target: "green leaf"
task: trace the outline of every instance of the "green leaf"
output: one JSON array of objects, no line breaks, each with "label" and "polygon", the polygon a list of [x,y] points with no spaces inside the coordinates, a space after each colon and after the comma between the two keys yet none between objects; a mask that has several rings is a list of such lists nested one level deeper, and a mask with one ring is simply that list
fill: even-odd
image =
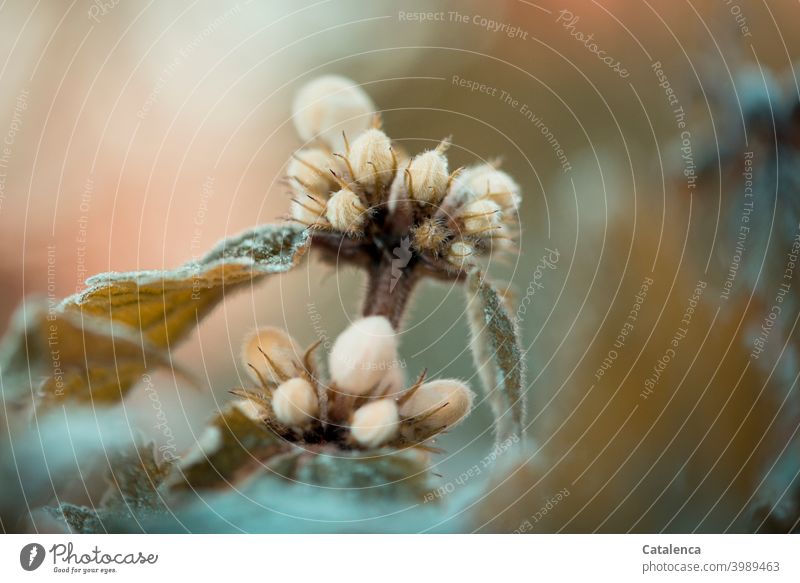
[{"label": "green leaf", "polygon": [[295,266],[306,252],[310,240],[306,231],[298,227],[283,225],[265,225],[219,243],[203,260],[187,264],[175,270],[101,274],[88,279],[87,289],[56,304],[34,302],[18,313],[0,348],[0,371],[4,399],[17,398],[33,393],[41,396],[41,404],[51,406],[70,399],[111,403],[120,400],[150,366],[172,366],[163,350],[184,339],[206,314],[223,299],[226,293],[273,273],[285,272]]},{"label": "green leaf", "polygon": [[472,337],[471,344],[474,360],[495,416],[496,436],[499,442],[515,435],[522,436],[525,416],[524,365],[518,332],[515,322],[510,318],[499,294],[485,279],[478,269],[470,273],[467,284],[470,294],[468,310]]}]

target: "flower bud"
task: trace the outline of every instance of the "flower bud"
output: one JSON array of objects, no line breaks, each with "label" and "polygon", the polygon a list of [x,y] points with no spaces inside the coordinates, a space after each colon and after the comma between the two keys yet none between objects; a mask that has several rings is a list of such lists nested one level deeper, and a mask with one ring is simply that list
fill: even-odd
[{"label": "flower bud", "polygon": [[274,392],[272,398],[272,406],[276,419],[281,423],[290,427],[303,428],[312,422],[317,416],[319,409],[319,400],[314,388],[305,378],[292,378],[281,384]]},{"label": "flower bud", "polygon": [[391,182],[394,175],[396,160],[392,152],[391,141],[380,129],[369,129],[360,135],[352,144],[348,158],[351,165],[355,180],[365,187],[372,189],[379,185],[388,186]]},{"label": "flower bud", "polygon": [[258,421],[262,420],[265,416],[265,412],[253,401],[249,399],[239,399],[232,402],[232,407],[237,409],[251,420]]},{"label": "flower bud", "polygon": [[310,193],[320,200],[324,200],[336,184],[330,171],[339,169],[335,159],[322,149],[315,148],[298,151],[288,164],[287,169],[287,175],[292,179],[291,184],[293,190],[298,197]]},{"label": "flower bud", "polygon": [[445,257],[448,262],[458,267],[462,267],[476,252],[475,247],[470,243],[461,239],[457,239],[451,243],[445,254]]},{"label": "flower bud", "polygon": [[438,149],[424,152],[413,158],[409,164],[405,180],[405,184],[409,198],[422,202],[437,205],[441,202],[445,195],[449,179],[447,157]]},{"label": "flower bud", "polygon": [[494,251],[507,252],[515,251],[516,247],[514,240],[514,235],[506,224],[502,224],[496,229],[492,231],[488,239],[491,246],[490,249]]},{"label": "flower bud", "polygon": [[364,395],[374,391],[380,395],[387,387],[387,383],[393,382],[390,373],[393,368],[398,368],[396,333],[387,319],[381,316],[371,316],[355,321],[336,339],[329,356],[329,369],[332,380],[338,390],[351,395]]},{"label": "flower bud", "polygon": [[281,329],[276,327],[265,327],[255,331],[245,340],[242,350],[242,360],[248,368],[248,373],[255,383],[260,384],[264,382],[277,384],[289,378],[299,376],[304,372],[302,362],[303,352],[291,336]]},{"label": "flower bud", "polygon": [[414,228],[412,232],[414,247],[421,251],[430,251],[435,253],[439,251],[450,233],[446,227],[438,219],[430,218],[424,221]]},{"label": "flower bud", "polygon": [[290,203],[290,215],[292,219],[307,227],[323,227],[330,225],[325,215],[327,207],[326,203],[320,200],[316,196],[305,194],[301,195],[297,195]]},{"label": "flower bud", "polygon": [[395,362],[386,371],[377,388],[374,394],[389,397],[397,397],[405,390],[406,384],[406,378],[405,371],[399,362]]},{"label": "flower bud", "polygon": [[467,169],[456,178],[453,188],[463,202],[469,202],[476,199],[485,198],[491,200],[499,205],[504,212],[512,213],[518,209],[521,202],[521,191],[519,185],[506,173],[497,169],[490,164],[484,164]]},{"label": "flower bud", "polygon": [[445,428],[450,428],[456,425],[465,418],[471,409],[474,397],[473,392],[462,381],[451,379],[443,379],[424,383],[413,394],[401,407],[400,413],[403,418],[413,422],[413,430],[415,434],[428,436],[438,432]]},{"label": "flower bud", "polygon": [[391,440],[397,435],[399,423],[399,417],[396,403],[390,399],[382,399],[367,403],[354,412],[351,424],[351,434],[355,441],[364,447],[375,448]]},{"label": "flower bud", "polygon": [[497,229],[502,224],[502,209],[498,204],[488,199],[478,199],[463,206],[459,211],[458,216],[463,226],[463,230],[462,234],[474,236],[490,236],[492,231]]},{"label": "flower bud", "polygon": [[295,127],[300,137],[307,141],[318,138],[335,151],[342,151],[344,147],[342,132],[352,139],[370,127],[375,107],[368,95],[350,79],[335,75],[326,75],[313,80],[304,85],[297,94],[293,104],[292,110]]},{"label": "flower bud", "polygon": [[334,194],[327,203],[326,214],[326,218],[334,229],[346,233],[356,233],[361,231],[368,217],[366,209],[357,195],[351,190],[347,188],[343,188]]}]

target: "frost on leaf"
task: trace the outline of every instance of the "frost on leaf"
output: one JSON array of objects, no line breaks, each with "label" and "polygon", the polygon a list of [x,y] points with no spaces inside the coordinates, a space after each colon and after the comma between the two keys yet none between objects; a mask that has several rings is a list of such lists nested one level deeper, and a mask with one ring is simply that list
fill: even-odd
[{"label": "frost on leaf", "polygon": [[332,455],[320,454],[314,455],[298,464],[294,476],[294,480],[304,483],[345,490],[357,489],[360,496],[380,496],[390,498],[422,498],[432,489],[425,455],[419,451],[412,448],[403,450],[385,449],[366,452],[338,452]]},{"label": "frost on leaf", "polygon": [[504,440],[512,436],[522,434],[525,411],[524,378],[524,362],[517,329],[515,323],[511,320],[499,294],[485,279],[479,270],[475,270],[469,275],[468,286],[470,295],[469,308],[469,318],[472,335],[471,345],[473,354],[481,379],[495,415],[497,440]]},{"label": "frost on leaf", "polygon": [[262,424],[248,417],[238,407],[230,406],[219,413],[206,429],[206,435],[215,435],[214,443],[203,443],[204,439],[201,434],[197,448],[182,459],[174,475],[169,479],[170,487],[174,490],[191,489],[226,488],[265,467],[273,457],[277,458],[290,451],[291,446]]},{"label": "frost on leaf", "polygon": [[0,363],[5,399],[22,396],[28,393],[41,394],[44,405],[52,405],[68,398],[86,401],[114,402],[122,398],[149,367],[169,364],[168,356],[159,352],[185,338],[203,317],[233,289],[272,273],[285,272],[295,266],[308,248],[309,239],[304,229],[284,225],[261,226],[222,242],[200,261],[187,264],[175,270],[100,274],[89,279],[85,290],[54,305],[34,305],[16,316],[16,322],[0,347]]},{"label": "frost on leaf", "polygon": [[102,519],[96,510],[83,506],[76,505],[69,503],[64,503],[57,507],[48,507],[44,509],[52,516],[57,519],[65,522],[69,528],[70,532],[78,534],[98,534],[107,532]]},{"label": "frost on leaf", "polygon": [[359,494],[392,498],[420,498],[431,489],[426,453],[413,448],[402,450],[387,448],[367,452],[343,450],[336,446],[316,445],[296,446],[282,438],[266,425],[249,417],[238,407],[231,405],[222,410],[199,437],[196,446],[184,456],[168,480],[171,491],[176,494],[186,490],[209,489],[226,490],[257,474],[259,480],[279,480],[343,490],[357,490]]},{"label": "frost on leaf", "polygon": [[173,465],[168,462],[159,462],[156,458],[154,445],[150,444],[111,458],[108,477],[109,487],[101,503],[104,507],[117,508],[147,508],[154,509],[161,505],[162,499],[158,489],[168,475]]},{"label": "frost on leaf", "polygon": [[97,533],[141,530],[140,522],[155,515],[167,511],[159,488],[167,476],[171,468],[171,464],[164,462],[159,463],[155,456],[154,446],[150,444],[109,458],[109,470],[106,478],[109,485],[100,505],[94,508],[65,503],[57,507],[46,508],[48,513],[67,524],[72,533]]},{"label": "frost on leaf", "polygon": [[223,299],[225,292],[267,274],[285,272],[294,266],[307,249],[308,239],[306,232],[300,227],[267,225],[258,227],[220,243],[200,261],[189,263],[175,270],[100,274],[87,280],[88,289],[63,301],[62,310],[105,317],[141,330],[144,337],[157,346],[166,347],[182,339],[210,309]]}]

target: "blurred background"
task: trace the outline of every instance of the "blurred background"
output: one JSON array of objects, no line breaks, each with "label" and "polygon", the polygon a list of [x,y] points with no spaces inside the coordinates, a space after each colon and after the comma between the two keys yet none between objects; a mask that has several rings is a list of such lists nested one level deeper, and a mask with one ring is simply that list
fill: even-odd
[{"label": "blurred background", "polygon": [[[0,4],[0,229],[0,323],[4,330],[25,296],[63,297],[80,290],[86,277],[99,272],[170,268],[202,255],[217,241],[287,213],[289,197],[281,180],[291,154],[301,145],[291,123],[291,97],[308,80],[325,73],[343,74],[364,87],[382,112],[385,131],[408,151],[420,151],[452,135],[451,167],[497,157],[522,186],[519,255],[487,267],[504,289],[520,325],[528,365],[529,459],[495,472],[467,519],[453,511],[442,528],[512,532],[528,521],[534,531],[744,531],[797,528],[798,474],[797,304],[791,249],[798,227],[795,152],[800,142],[796,62],[800,41],[792,27],[800,8],[793,0],[772,2],[470,1],[130,2],[126,0],[47,2],[12,0]],[[154,387],[134,390],[124,405],[124,424],[158,441],[186,450],[230,389],[245,382],[239,359],[241,337],[258,325],[283,325],[303,343],[336,336],[358,310],[363,284],[359,273],[335,270],[312,259],[296,271],[227,299],[173,355],[206,389],[198,393],[168,372],[153,376]],[[460,377],[478,385],[468,343],[462,291],[428,283],[419,289],[400,346],[412,377],[427,366],[431,377]],[[452,481],[492,449],[491,411],[482,401],[469,421],[444,438],[436,471]],[[3,475],[33,509],[60,493],[80,493],[91,455],[54,484],[35,473]],[[25,511],[3,529],[56,528],[51,524],[31,525]],[[20,445],[47,457],[41,433]],[[769,332],[763,353],[752,353],[766,319]],[[564,489],[569,492],[551,511],[539,512]],[[169,421],[169,436],[158,426],[164,415]]]}]

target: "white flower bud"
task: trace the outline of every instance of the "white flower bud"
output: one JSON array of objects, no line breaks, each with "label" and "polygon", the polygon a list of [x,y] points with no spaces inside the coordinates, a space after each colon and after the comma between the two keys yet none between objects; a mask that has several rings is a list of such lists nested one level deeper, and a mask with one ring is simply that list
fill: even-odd
[{"label": "white flower bud", "polygon": [[351,424],[351,434],[355,441],[364,447],[373,448],[379,447],[392,439],[397,435],[399,423],[399,416],[396,403],[390,399],[383,399],[367,403],[355,411]]},{"label": "white flower bud", "polygon": [[450,379],[443,379],[425,383],[416,390],[413,394],[402,406],[400,412],[402,417],[414,422],[414,431],[426,435],[435,433],[445,428],[450,428],[456,425],[466,417],[472,407],[474,395],[467,385],[458,380]]},{"label": "white flower bud", "polygon": [[451,243],[445,255],[448,262],[458,267],[463,266],[476,252],[475,247],[470,243],[461,239],[457,239]]},{"label": "white flower bud", "polygon": [[491,235],[493,230],[497,230],[500,226],[502,222],[502,209],[498,204],[488,199],[479,199],[470,202],[459,209],[458,216],[463,226],[462,234],[466,235],[485,236],[487,237]]},{"label": "white flower bud", "polygon": [[476,199],[486,198],[495,202],[507,213],[512,213],[518,209],[521,202],[521,191],[519,185],[506,173],[497,169],[490,164],[482,164],[463,171],[454,181],[453,189],[462,202],[469,202]]},{"label": "white flower bud", "polygon": [[400,164],[391,184],[389,192],[388,209],[390,213],[394,213],[399,209],[408,209],[409,205],[410,195],[407,189],[408,183],[408,169],[410,160],[403,160]]},{"label": "white flower bud", "polygon": [[501,207],[507,213],[512,213],[518,209],[522,200],[520,186],[506,173],[498,170],[494,170],[483,177],[473,186],[477,189],[482,188],[484,189],[477,192],[482,192]]},{"label": "white flower bud", "polygon": [[377,388],[374,394],[389,397],[394,397],[398,396],[405,390],[406,384],[406,378],[405,371],[399,362],[394,362],[386,371]]},{"label": "white flower bud", "polygon": [[330,171],[339,169],[336,159],[320,148],[312,148],[298,151],[288,164],[287,169],[287,174],[291,179],[291,186],[298,199],[308,193],[313,195],[320,200],[324,200],[336,184]]},{"label": "white flower bud", "polygon": [[274,392],[272,398],[272,407],[276,418],[280,423],[292,427],[303,428],[312,422],[318,414],[319,408],[318,397],[314,388],[305,378],[292,378],[281,384]]},{"label": "white flower bud", "polygon": [[347,233],[356,233],[361,231],[368,217],[366,208],[361,202],[358,196],[351,189],[343,188],[334,194],[329,200],[327,204],[326,217],[333,229]]},{"label": "white flower bud", "polygon": [[325,215],[327,208],[326,203],[318,199],[316,196],[308,194],[299,194],[290,202],[290,215],[292,219],[307,227],[326,227],[330,225]]},{"label": "white flower bud", "polygon": [[447,157],[438,149],[424,152],[411,159],[405,178],[405,186],[408,194],[408,198],[437,206],[445,196],[449,178]]},{"label": "white flower bud", "polygon": [[318,138],[335,151],[342,151],[344,147],[343,131],[351,140],[370,127],[375,107],[368,95],[358,86],[347,78],[335,75],[326,75],[313,80],[303,86],[297,94],[292,107],[294,123],[299,136],[306,141]]},{"label": "white flower bud", "polygon": [[301,375],[305,371],[302,364],[303,352],[291,336],[281,329],[276,327],[264,327],[254,332],[245,340],[242,350],[242,359],[252,380],[259,385],[264,381],[277,384],[287,379]]},{"label": "white flower bud", "polygon": [[374,391],[379,395],[388,388],[386,384],[396,384],[397,373],[392,370],[399,368],[396,333],[387,319],[381,316],[370,316],[356,321],[337,337],[329,356],[329,369],[332,381],[341,392],[353,395],[364,395]]},{"label": "white flower bud", "polygon": [[491,250],[505,252],[511,252],[515,250],[516,246],[514,242],[514,235],[505,223],[498,228],[492,231],[489,240],[491,246]]},{"label": "white flower bud", "polygon": [[249,399],[239,399],[232,402],[232,407],[237,409],[251,420],[258,421],[262,420],[264,417],[264,411],[256,403]]},{"label": "white flower bud", "polygon": [[367,188],[374,188],[379,185],[388,186],[392,180],[396,162],[391,149],[391,141],[385,133],[378,129],[369,129],[360,135],[352,144],[348,158],[351,165],[355,180]]}]

